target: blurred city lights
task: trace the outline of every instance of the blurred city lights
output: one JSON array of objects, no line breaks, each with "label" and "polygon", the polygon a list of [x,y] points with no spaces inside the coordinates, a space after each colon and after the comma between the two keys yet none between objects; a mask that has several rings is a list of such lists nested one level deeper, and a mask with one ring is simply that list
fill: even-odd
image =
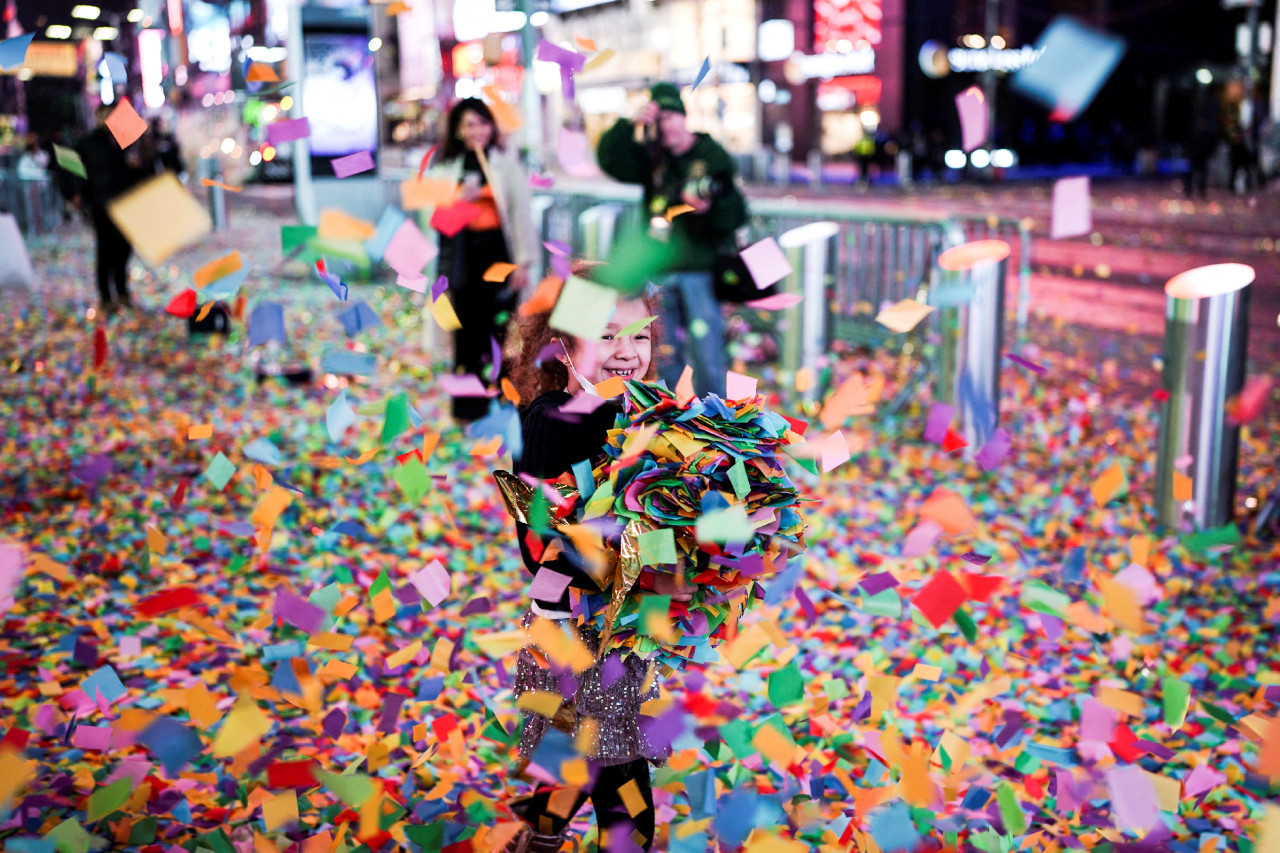
[{"label": "blurred city lights", "polygon": [[376,52],[382,47],[382,40],[376,36],[368,41],[368,48],[370,52]]},{"label": "blurred city lights", "polygon": [[71,36],[72,30],[70,26],[62,25],[51,25],[46,30],[45,36],[51,39],[66,39]]},{"label": "blurred city lights", "polygon": [[979,169],[986,168],[991,162],[990,153],[983,149],[977,149],[970,153],[969,160],[972,166]]},{"label": "blurred city lights", "polygon": [[88,5],[77,5],[72,8],[71,13],[72,17],[87,20],[95,20],[100,16],[101,12],[99,7]]},{"label": "blurred city lights", "polygon": [[956,149],[949,149],[944,156],[944,162],[947,167],[953,169],[960,169],[964,167],[967,161],[966,155],[962,150]]},{"label": "blurred city lights", "polygon": [[280,108],[283,111],[287,111],[291,109],[293,105],[293,98],[287,94],[281,99]]},{"label": "blurred city lights", "polygon": [[489,32],[496,33],[515,32],[524,28],[527,20],[526,13],[519,11],[500,11],[493,14],[489,21],[488,28]]},{"label": "blurred city lights", "polygon": [[100,41],[107,42],[112,41],[118,37],[119,33],[118,28],[107,26],[95,28],[93,34],[93,38]]},{"label": "blurred city lights", "polygon": [[247,58],[256,62],[273,63],[282,62],[288,55],[288,49],[282,46],[270,47],[259,45],[248,47],[245,54]]},{"label": "blurred city lights", "polygon": [[1011,168],[1015,163],[1016,159],[1014,153],[1008,149],[996,149],[991,156],[991,161],[992,165],[998,168]]},{"label": "blurred city lights", "polygon": [[1000,49],[1004,49],[1006,45],[1005,39],[999,35],[993,35],[990,40],[990,44],[993,48]]},{"label": "blurred city lights", "polygon": [[213,106],[214,98],[212,94],[206,93],[203,97],[201,102],[203,106],[207,108]]},{"label": "blurred city lights", "polygon": [[263,122],[270,122],[275,120],[279,111],[277,107],[273,105],[267,105],[262,109],[261,118]]},{"label": "blurred city lights", "polygon": [[141,8],[136,8],[129,11],[126,17],[126,20],[131,23],[136,23],[142,20],[146,14]]},{"label": "blurred city lights", "polygon": [[221,142],[220,150],[225,154],[230,154],[236,145],[234,138],[228,137]]},{"label": "blurred city lights", "polygon": [[544,10],[539,10],[531,14],[529,18],[529,24],[534,27],[541,27],[546,25],[550,21],[550,16],[548,12]]},{"label": "blurred city lights", "polygon": [[276,155],[276,150],[273,146],[267,145],[262,151],[262,159],[265,161],[270,161],[274,159]]},{"label": "blurred city lights", "polygon": [[1199,68],[1195,74],[1196,80],[1203,85],[1210,85],[1213,81],[1213,76],[1211,71],[1206,68]]},{"label": "blurred city lights", "polygon": [[249,161],[250,165],[255,166],[259,165],[262,161],[262,154],[258,151],[252,151],[249,156]]}]

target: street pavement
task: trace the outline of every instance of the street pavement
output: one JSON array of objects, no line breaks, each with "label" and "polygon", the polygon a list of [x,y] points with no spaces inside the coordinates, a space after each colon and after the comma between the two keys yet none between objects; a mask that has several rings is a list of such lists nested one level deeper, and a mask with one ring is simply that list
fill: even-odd
[{"label": "street pavement", "polygon": [[[507,450],[450,423],[439,379],[448,353],[421,318],[420,297],[385,281],[350,283],[383,323],[348,338],[336,316],[344,307],[304,263],[280,259],[279,226],[291,219],[287,188],[251,188],[231,200],[231,226],[153,270],[133,266],[140,309],[103,321],[94,311],[91,237],[80,223],[31,245],[39,280],[34,292],[7,292],[0,322],[0,540],[0,802],[12,802],[0,834],[15,851],[107,849],[248,851],[390,849],[401,839],[428,850],[490,850],[510,818],[509,736],[517,722],[510,686],[513,658],[494,643],[521,618],[529,582],[490,472],[511,463]],[[673,715],[673,757],[654,775],[661,850],[797,850],[893,849],[925,837],[936,847],[994,850],[1109,846],[1144,838],[1152,850],[1245,849],[1274,817],[1280,548],[1273,542],[1158,529],[1151,520],[1159,388],[1158,279],[1121,284],[1083,274],[1046,287],[1017,363],[1004,364],[1002,420],[1012,446],[989,470],[921,436],[931,405],[925,393],[892,419],[875,410],[822,425],[820,407],[797,403],[766,382],[767,406],[809,423],[810,438],[841,430],[852,458],[819,476],[787,463],[806,497],[807,551],[790,580],[766,583],[768,598],[740,627],[760,648],[753,660],[672,676],[653,714]],[[199,267],[237,248],[249,264],[248,303],[280,302],[292,348],[315,363],[332,351],[370,353],[377,366],[368,376],[319,375],[310,387],[256,381],[241,322],[230,339],[188,339],[184,322],[161,312]],[[1276,486],[1280,420],[1273,405],[1244,430],[1238,500],[1243,517]],[[429,603],[412,579],[435,559],[447,574],[446,595]],[[415,450],[425,458],[430,487],[410,492],[399,477]],[[1101,321],[1124,293],[1138,335]],[[340,398],[352,411],[346,430],[331,421]]]}]

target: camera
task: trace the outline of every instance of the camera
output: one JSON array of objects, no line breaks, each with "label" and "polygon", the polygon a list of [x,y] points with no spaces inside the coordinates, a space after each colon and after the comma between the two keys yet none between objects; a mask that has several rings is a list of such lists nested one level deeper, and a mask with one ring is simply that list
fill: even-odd
[{"label": "camera", "polygon": [[688,180],[685,186],[685,192],[705,201],[710,201],[723,193],[724,189],[724,182],[721,178],[706,175]]}]

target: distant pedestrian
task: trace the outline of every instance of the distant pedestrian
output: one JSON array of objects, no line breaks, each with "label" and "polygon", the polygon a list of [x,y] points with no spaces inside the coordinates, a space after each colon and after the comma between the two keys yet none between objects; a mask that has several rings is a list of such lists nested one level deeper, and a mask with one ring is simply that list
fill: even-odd
[{"label": "distant pedestrian", "polygon": [[132,249],[127,239],[110,218],[107,211],[109,203],[141,182],[147,173],[140,151],[123,150],[105,124],[114,107],[103,104],[95,112],[95,128],[77,143],[75,148],[83,163],[87,177],[82,183],[82,201],[89,213],[95,232],[97,247],[96,277],[102,310],[109,315],[133,305],[128,283],[128,264]]},{"label": "distant pedestrian", "polygon": [[156,171],[167,171],[172,173],[181,180],[185,176],[186,170],[179,144],[173,132],[169,130],[161,119],[156,118],[151,121],[149,131],[151,148],[155,158]]},{"label": "distant pedestrian", "polygon": [[[720,305],[714,289],[714,271],[725,253],[737,254],[733,233],[747,221],[746,202],[736,184],[734,163],[728,153],[706,133],[694,133],[688,128],[685,108],[678,89],[667,82],[652,86],[650,99],[633,120],[621,119],[601,137],[597,154],[601,169],[619,181],[640,184],[644,190],[644,207],[655,252],[663,252],[661,284],[663,325],[672,332],[673,347],[659,351],[658,373],[673,389],[686,363],[692,365],[694,392],[724,394],[728,364]],[[644,142],[635,139],[637,127],[643,128]]]},{"label": "distant pedestrian", "polygon": [[1191,133],[1188,144],[1189,170],[1184,181],[1184,190],[1187,197],[1192,198],[1198,190],[1201,199],[1207,199],[1207,183],[1209,162],[1219,143],[1219,130],[1221,122],[1219,99],[1207,88],[1199,87],[1193,106]]},{"label": "distant pedestrian", "polygon": [[[500,348],[507,338],[507,323],[528,280],[529,267],[537,258],[538,244],[530,213],[528,175],[516,154],[504,150],[494,115],[482,100],[470,98],[459,101],[448,114],[446,136],[426,176],[450,181],[458,186],[458,197],[453,209],[469,221],[451,237],[448,228],[441,232],[439,269],[449,280],[448,294],[462,328],[454,333],[454,370],[479,376],[490,359],[495,339]],[[452,403],[452,416],[461,423],[483,418],[488,409],[488,398],[455,396]],[[516,269],[501,283],[484,281],[485,274],[495,263],[515,263]],[[436,215],[448,212],[437,208]]]}]

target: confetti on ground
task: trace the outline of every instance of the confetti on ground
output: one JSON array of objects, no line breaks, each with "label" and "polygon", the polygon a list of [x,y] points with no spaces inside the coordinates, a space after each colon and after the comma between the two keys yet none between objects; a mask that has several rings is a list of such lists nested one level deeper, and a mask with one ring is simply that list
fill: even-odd
[{"label": "confetti on ground", "polygon": [[[256,270],[278,265],[275,223],[249,209],[156,272],[135,271],[134,291],[145,310],[111,318],[104,367],[91,374],[87,235],[73,231],[33,248],[41,286],[13,297],[0,327],[7,362],[0,386],[3,546],[0,550],[0,802],[0,834],[9,850],[304,850],[488,850],[512,833],[510,760],[518,711],[509,691],[529,584],[491,472],[510,459],[471,454],[489,435],[467,435],[449,424],[439,354],[421,350],[421,297],[403,288],[351,285],[387,322],[361,330],[367,374],[304,387],[255,379],[239,320],[230,341],[187,338],[185,324],[161,311],[204,265],[239,249]],[[1115,849],[1142,836],[1151,850],[1241,849],[1280,826],[1275,806],[1280,552],[1229,529],[1189,538],[1153,528],[1150,513],[1158,413],[1153,339],[1034,326],[1040,375],[1006,362],[1001,439],[979,466],[924,440],[928,403],[893,421],[869,411],[838,424],[853,458],[818,478],[813,459],[780,459],[805,496],[806,553],[760,570],[767,599],[735,625],[718,662],[669,677],[651,713],[672,733],[673,757],[653,772],[662,850],[705,850],[710,841],[757,850],[913,849],[918,840],[953,849]],[[295,346],[313,363],[348,346],[332,293],[315,272],[299,259],[286,285],[249,293],[249,304],[280,302]],[[1280,422],[1263,408],[1243,436],[1240,494],[1256,495],[1275,483]],[[589,818],[575,824],[593,841]]]}]

